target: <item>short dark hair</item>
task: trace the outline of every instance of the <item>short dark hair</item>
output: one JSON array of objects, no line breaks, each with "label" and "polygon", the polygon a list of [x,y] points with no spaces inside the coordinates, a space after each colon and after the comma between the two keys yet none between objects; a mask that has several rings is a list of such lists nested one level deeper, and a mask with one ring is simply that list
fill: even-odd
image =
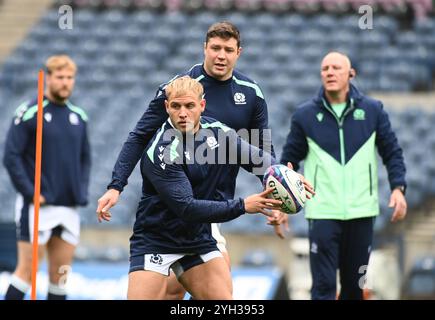
[{"label": "short dark hair", "polygon": [[214,37],[218,37],[222,38],[226,40],[233,38],[237,40],[237,46],[240,47],[241,43],[240,33],[237,27],[233,24],[227,21],[223,21],[214,24],[210,26],[207,32],[206,39],[206,44],[208,43],[209,39]]}]

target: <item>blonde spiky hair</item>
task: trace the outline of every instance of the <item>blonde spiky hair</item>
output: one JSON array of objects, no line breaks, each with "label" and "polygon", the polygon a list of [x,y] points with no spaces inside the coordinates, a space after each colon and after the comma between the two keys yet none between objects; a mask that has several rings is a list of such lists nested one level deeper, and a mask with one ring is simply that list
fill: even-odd
[{"label": "blonde spiky hair", "polygon": [[198,95],[199,99],[202,99],[204,91],[202,84],[197,81],[189,76],[184,76],[174,80],[167,85],[165,89],[165,92],[168,100],[172,98],[177,97],[191,93]]}]

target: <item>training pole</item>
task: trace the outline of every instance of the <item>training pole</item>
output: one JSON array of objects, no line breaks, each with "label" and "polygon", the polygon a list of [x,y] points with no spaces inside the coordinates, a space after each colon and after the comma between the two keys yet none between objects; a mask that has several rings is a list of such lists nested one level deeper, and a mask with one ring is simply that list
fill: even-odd
[{"label": "training pole", "polygon": [[44,81],[44,71],[40,69],[38,79],[38,105],[37,116],[36,139],[35,171],[34,190],[34,199],[33,197],[34,208],[33,240],[32,269],[32,277],[31,300],[36,300],[36,281],[38,266],[38,242],[39,220],[40,196],[41,170],[42,146],[43,117],[43,103]]}]

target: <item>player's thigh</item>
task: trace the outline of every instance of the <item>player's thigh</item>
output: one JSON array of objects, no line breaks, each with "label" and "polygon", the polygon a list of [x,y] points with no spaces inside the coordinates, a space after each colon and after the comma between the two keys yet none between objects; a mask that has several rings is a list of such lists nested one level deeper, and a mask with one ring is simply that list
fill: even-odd
[{"label": "player's thigh", "polygon": [[57,236],[52,236],[47,243],[47,253],[49,269],[49,275],[51,283],[57,283],[62,276],[65,280],[67,278],[63,277],[70,271],[72,262],[74,257],[75,245],[69,243]]},{"label": "player's thigh", "polygon": [[228,266],[223,257],[216,257],[206,262],[196,266],[184,272],[179,279],[183,285],[196,299],[200,300],[204,299],[209,300],[223,300],[232,299],[232,280]]},{"label": "player's thigh", "polygon": [[161,274],[153,271],[148,271],[143,270],[139,271],[130,272],[129,275],[127,299],[132,300],[161,300],[165,298],[167,287],[167,276]]},{"label": "player's thigh", "polygon": [[174,273],[172,271],[167,279],[168,284],[167,285],[167,291],[165,299],[170,300],[181,300],[184,298],[186,291],[182,285],[177,279]]}]

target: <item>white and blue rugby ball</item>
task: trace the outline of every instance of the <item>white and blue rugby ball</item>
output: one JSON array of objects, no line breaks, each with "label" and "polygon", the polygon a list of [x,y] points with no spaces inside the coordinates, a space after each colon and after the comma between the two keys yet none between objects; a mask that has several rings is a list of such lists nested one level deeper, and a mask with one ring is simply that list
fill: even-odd
[{"label": "white and blue rugby ball", "polygon": [[288,214],[296,214],[304,207],[306,200],[306,192],[302,181],[298,173],[283,165],[277,164],[269,167],[264,175],[263,182],[264,188],[275,188],[269,195],[270,198],[282,201],[282,211]]}]

